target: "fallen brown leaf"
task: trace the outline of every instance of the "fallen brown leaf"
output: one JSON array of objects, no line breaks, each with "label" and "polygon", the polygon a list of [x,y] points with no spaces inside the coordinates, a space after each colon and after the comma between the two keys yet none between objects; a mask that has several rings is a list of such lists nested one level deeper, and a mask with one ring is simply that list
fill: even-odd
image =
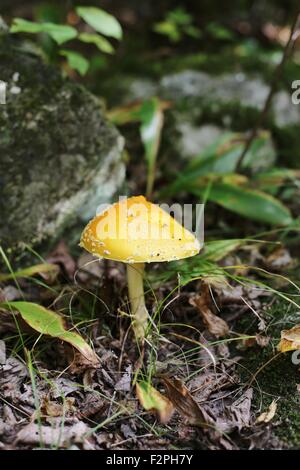
[{"label": "fallen brown leaf", "polygon": [[144,381],[136,384],[136,390],[137,396],[143,408],[148,411],[154,411],[158,415],[160,422],[166,424],[171,418],[174,411],[174,408],[172,403],[169,399],[165,397],[158,391],[147,382]]},{"label": "fallen brown leaf", "polygon": [[281,333],[281,340],[278,346],[279,351],[281,352],[285,352],[300,349],[300,325],[297,325],[288,330],[282,330]]},{"label": "fallen brown leaf", "polygon": [[24,444],[42,444],[45,446],[54,446],[67,448],[73,443],[87,443],[86,434],[89,429],[87,425],[81,421],[74,419],[72,424],[62,426],[62,422],[59,420],[55,421],[54,417],[51,426],[41,425],[32,422],[21,429],[17,435],[17,439],[16,442],[20,442]]},{"label": "fallen brown leaf", "polygon": [[75,412],[76,409],[75,409],[74,405],[75,399],[71,397],[67,397],[62,404],[52,401],[47,397],[44,397],[41,402],[41,404],[40,409],[43,416],[56,417],[69,415]]},{"label": "fallen brown leaf", "polygon": [[74,260],[70,254],[67,246],[65,242],[61,240],[51,254],[46,258],[48,263],[59,265],[63,268],[69,279],[72,279],[76,270],[76,264]]},{"label": "fallen brown leaf", "polygon": [[167,396],[177,410],[181,415],[187,419],[190,424],[198,426],[204,426],[206,423],[206,419],[204,418],[204,414],[199,405],[192,396],[188,389],[186,387],[179,379],[163,376],[162,380],[166,388],[166,392]]},{"label": "fallen brown leaf", "polygon": [[271,269],[275,271],[281,271],[285,270],[289,268],[293,265],[293,261],[291,256],[288,250],[282,247],[279,247],[274,250],[265,260],[265,264],[268,269]]},{"label": "fallen brown leaf", "polygon": [[218,338],[228,335],[229,331],[229,327],[225,321],[213,313],[210,306],[211,304],[211,298],[209,288],[209,286],[205,284],[202,284],[202,291],[201,295],[197,295],[190,298],[190,304],[196,307],[201,315],[204,323],[210,332],[211,333]]},{"label": "fallen brown leaf", "polygon": [[233,424],[240,430],[250,425],[250,421],[251,415],[250,417],[251,406],[253,395],[253,389],[249,388],[245,393],[234,402],[229,408],[231,416],[230,417]]},{"label": "fallen brown leaf", "polygon": [[276,401],[273,400],[270,405],[267,411],[262,413],[258,418],[257,417],[256,423],[267,423],[271,421],[275,415],[277,409],[277,405]]}]

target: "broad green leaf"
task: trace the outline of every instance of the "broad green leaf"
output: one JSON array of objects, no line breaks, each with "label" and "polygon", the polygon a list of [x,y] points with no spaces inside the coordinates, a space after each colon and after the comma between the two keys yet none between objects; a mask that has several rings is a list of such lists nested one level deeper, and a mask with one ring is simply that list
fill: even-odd
[{"label": "broad green leaf", "polygon": [[209,23],[206,29],[214,38],[221,40],[234,40],[235,38],[235,34],[231,31],[220,24],[219,23],[211,22],[213,23]]},{"label": "broad green leaf", "polygon": [[173,413],[174,409],[172,404],[170,400],[165,397],[147,382],[143,381],[136,385],[137,396],[143,408],[147,411],[154,411],[158,413],[159,418],[162,423],[167,423],[170,419]]},{"label": "broad green leaf", "polygon": [[218,278],[222,283],[226,272],[214,262],[206,259],[200,255],[185,260],[169,262],[162,272],[150,272],[147,274],[147,278],[153,287],[157,287],[171,280],[178,278],[178,283],[183,286],[185,285],[195,278]]},{"label": "broad green leaf", "polygon": [[113,47],[107,39],[102,36],[98,34],[83,33],[81,34],[80,34],[78,39],[83,42],[86,43],[91,43],[97,46],[100,51],[110,54],[114,54],[114,49]]},{"label": "broad green leaf", "polygon": [[[201,177],[214,175],[215,178],[219,175],[234,174],[238,161],[245,144],[243,134],[235,133],[225,133],[212,144],[206,147],[199,155],[192,159],[190,163],[174,182],[171,183],[167,188],[162,191],[162,195],[171,195],[175,194],[179,191],[184,190],[189,191],[190,186],[193,182]],[[252,143],[243,162],[242,168],[251,168],[257,165],[257,154],[269,139],[269,134],[263,131]]]},{"label": "broad green leaf", "polygon": [[85,7],[81,6],[76,8],[77,14],[88,24],[98,32],[107,36],[112,37],[116,39],[122,39],[122,29],[120,24],[115,17],[109,14],[103,10],[99,8],[95,7]]},{"label": "broad green leaf", "polygon": [[87,59],[77,52],[69,50],[61,50],[59,54],[65,57],[66,57],[68,63],[71,68],[77,71],[80,75],[84,76],[87,72],[89,68],[89,62]]},{"label": "broad green leaf", "polygon": [[37,23],[33,22],[20,18],[14,18],[13,23],[10,29],[11,34],[12,33],[17,33],[21,32],[28,33],[40,33],[42,30],[42,23]]},{"label": "broad green leaf", "polygon": [[145,149],[145,156],[148,166],[148,172],[147,193],[148,197],[152,191],[155,174],[156,161],[160,143],[163,124],[163,113],[160,101],[156,97],[144,102],[139,112],[139,115],[141,122],[140,132],[142,141]]},{"label": "broad green leaf", "polygon": [[168,37],[170,41],[174,42],[175,43],[180,41],[182,37],[182,34],[180,30],[176,24],[172,22],[166,20],[158,23],[154,25],[153,29],[156,33],[164,35]]},{"label": "broad green leaf", "polygon": [[15,18],[12,25],[10,29],[11,33],[18,33],[20,32],[37,34],[35,33],[45,33],[49,34],[56,43],[60,45],[68,41],[77,37],[77,30],[71,26],[45,22],[46,23],[37,23],[29,21],[19,18]]},{"label": "broad green leaf", "polygon": [[228,254],[237,249],[242,245],[244,245],[249,242],[249,240],[243,239],[230,239],[226,240],[218,240],[212,241],[205,243],[203,252],[199,255],[204,259],[217,262],[225,258]]},{"label": "broad green leaf", "polygon": [[166,282],[179,276],[179,281],[181,285],[185,285],[195,278],[199,278],[215,280],[214,284],[224,284],[224,280],[226,276],[226,271],[221,267],[215,264],[223,259],[229,254],[242,246],[259,243],[256,239],[229,239],[227,240],[214,240],[205,243],[203,248],[198,255],[190,258],[171,262],[165,267],[162,273],[158,272],[154,274],[148,274],[148,278],[153,286],[160,285],[164,282]]},{"label": "broad green leaf", "polygon": [[182,7],[178,7],[173,10],[169,11],[166,16],[169,21],[181,26],[186,26],[191,24],[193,20],[193,16],[184,8]]},{"label": "broad green leaf", "polygon": [[[224,183],[213,183],[208,194],[208,199],[218,204],[227,209],[253,220],[273,225],[278,225],[285,226],[290,224],[294,221],[288,208],[283,205],[280,201],[268,194],[236,185]],[[191,192],[201,197],[205,192],[205,188],[201,188],[194,186],[191,187]]]},{"label": "broad green leaf", "polygon": [[13,309],[18,311],[25,322],[36,331],[42,334],[57,338],[70,344],[75,348],[93,365],[97,365],[99,361],[98,357],[82,337],[76,331],[70,331],[66,329],[64,320],[60,315],[37,304],[29,302],[18,301],[14,302],[7,302],[0,304],[0,307]]},{"label": "broad green leaf", "polygon": [[272,194],[276,194],[280,188],[287,182],[297,184],[300,178],[300,170],[284,168],[273,168],[269,170],[257,173],[253,178],[257,186],[262,190],[268,192]]},{"label": "broad green leaf", "polygon": [[127,125],[125,124],[136,122],[140,122],[140,111],[142,104],[140,103],[131,104],[124,106],[115,108],[111,110],[107,113],[109,120],[118,126]]},{"label": "broad green leaf", "polygon": [[38,274],[41,275],[45,274],[51,277],[51,278],[56,277],[59,271],[59,267],[57,265],[48,263],[43,263],[45,264],[40,264],[28,267],[14,272],[15,273],[10,273],[4,274],[0,273],[0,281],[5,281],[10,280],[16,278],[22,278],[30,277],[34,276]]}]

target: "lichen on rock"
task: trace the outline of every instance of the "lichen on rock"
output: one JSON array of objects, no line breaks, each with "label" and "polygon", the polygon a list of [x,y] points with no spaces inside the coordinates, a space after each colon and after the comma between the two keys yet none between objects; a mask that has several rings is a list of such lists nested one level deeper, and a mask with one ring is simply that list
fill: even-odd
[{"label": "lichen on rock", "polygon": [[57,238],[69,224],[80,218],[86,220],[94,214],[98,205],[104,202],[109,202],[123,182],[125,172],[122,156],[123,140],[116,128],[107,121],[99,99],[91,94],[83,87],[62,75],[58,69],[42,62],[41,58],[30,53],[7,34],[1,34],[0,39],[0,78],[7,83],[7,91],[6,104],[0,106],[0,244],[5,248],[15,248],[25,243],[31,245]]}]

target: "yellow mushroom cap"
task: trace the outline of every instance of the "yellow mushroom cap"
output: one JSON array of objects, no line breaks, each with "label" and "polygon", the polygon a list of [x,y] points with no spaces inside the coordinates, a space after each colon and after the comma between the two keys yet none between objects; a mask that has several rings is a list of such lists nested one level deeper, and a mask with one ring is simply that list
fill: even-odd
[{"label": "yellow mushroom cap", "polygon": [[115,203],[88,223],[82,234],[80,245],[88,251],[97,256],[127,263],[159,262],[176,260],[197,255],[200,249],[200,243],[194,235],[182,226],[172,217],[158,206],[148,201],[142,196],[135,196]]}]

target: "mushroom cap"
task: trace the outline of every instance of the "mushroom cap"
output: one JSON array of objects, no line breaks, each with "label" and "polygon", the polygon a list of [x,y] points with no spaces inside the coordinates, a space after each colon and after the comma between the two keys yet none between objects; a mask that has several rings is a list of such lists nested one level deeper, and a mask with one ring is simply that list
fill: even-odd
[{"label": "mushroom cap", "polygon": [[142,196],[136,196],[117,202],[90,221],[82,233],[80,245],[88,251],[98,257],[129,263],[162,262],[182,259],[196,255],[200,249],[200,243],[194,235],[182,226],[172,217],[158,206],[148,201]]}]

